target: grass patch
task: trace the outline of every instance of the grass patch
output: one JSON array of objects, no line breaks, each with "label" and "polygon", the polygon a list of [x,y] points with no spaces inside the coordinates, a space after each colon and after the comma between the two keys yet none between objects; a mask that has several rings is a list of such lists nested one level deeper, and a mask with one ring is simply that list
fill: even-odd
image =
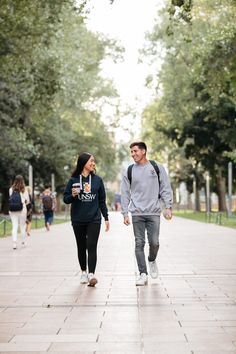
[{"label": "grass patch", "polygon": [[194,220],[196,221],[209,223],[213,223],[227,227],[234,228],[236,228],[236,216],[234,213],[231,217],[227,217],[227,213],[223,213],[213,212],[208,215],[204,212],[194,212],[190,210],[185,210],[187,211],[174,211],[174,215],[188,219]]},{"label": "grass patch", "polygon": [[[0,237],[5,237],[11,235],[12,226],[10,218],[4,218],[0,217]],[[32,224],[31,229],[35,229],[44,228],[45,226],[44,219],[43,217],[35,216],[34,215],[32,222]],[[54,217],[53,224],[57,224],[64,223],[69,221],[69,219],[65,219],[64,217],[56,217],[58,216]]]}]

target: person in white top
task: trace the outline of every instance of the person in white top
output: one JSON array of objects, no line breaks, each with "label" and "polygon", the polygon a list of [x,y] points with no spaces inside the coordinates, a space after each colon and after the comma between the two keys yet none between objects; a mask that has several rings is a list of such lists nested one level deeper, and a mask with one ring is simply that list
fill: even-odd
[{"label": "person in white top", "polygon": [[[22,241],[22,245],[25,246],[26,244],[26,233],[25,228],[26,222],[27,210],[26,205],[30,202],[29,197],[28,191],[26,190],[25,185],[24,179],[21,175],[17,175],[14,180],[13,184],[9,190],[9,213],[11,218],[12,224],[12,231],[13,249],[17,249],[17,241],[18,227],[20,224],[20,229]],[[19,207],[20,202],[23,204]],[[17,197],[20,196],[20,198]]]}]

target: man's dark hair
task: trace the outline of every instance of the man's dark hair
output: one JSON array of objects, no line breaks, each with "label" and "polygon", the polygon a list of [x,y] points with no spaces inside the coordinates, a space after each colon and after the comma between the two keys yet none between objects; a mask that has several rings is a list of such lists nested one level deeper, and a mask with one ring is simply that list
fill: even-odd
[{"label": "man's dark hair", "polygon": [[143,142],[134,142],[130,145],[130,149],[134,147],[134,146],[138,146],[139,149],[144,149],[147,153],[147,147],[145,143]]},{"label": "man's dark hair", "polygon": [[45,184],[44,186],[44,190],[45,189],[51,188],[51,185],[47,184]]}]

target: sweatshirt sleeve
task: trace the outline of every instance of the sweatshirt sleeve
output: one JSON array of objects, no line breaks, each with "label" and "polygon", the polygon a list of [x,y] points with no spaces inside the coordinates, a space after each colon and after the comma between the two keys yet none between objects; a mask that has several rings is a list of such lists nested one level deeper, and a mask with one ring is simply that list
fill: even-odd
[{"label": "sweatshirt sleeve", "polygon": [[130,183],[127,176],[127,173],[128,172],[124,173],[121,183],[121,213],[122,213],[124,217],[128,216],[128,209],[130,201],[131,196]]},{"label": "sweatshirt sleeve", "polygon": [[103,216],[106,221],[108,220],[108,211],[106,203],[106,197],[105,188],[102,179],[101,180],[101,184],[99,189],[98,192],[99,207]]},{"label": "sweatshirt sleeve", "polygon": [[73,202],[74,198],[72,195],[71,189],[72,191],[72,186],[73,182],[71,178],[68,182],[66,187],[64,191],[63,200],[65,204],[71,204]]},{"label": "sweatshirt sleeve", "polygon": [[160,174],[160,195],[163,202],[164,202],[165,208],[172,208],[173,200],[173,196],[172,189],[170,184],[169,179],[166,172],[164,167],[161,165],[157,165],[159,166]]}]

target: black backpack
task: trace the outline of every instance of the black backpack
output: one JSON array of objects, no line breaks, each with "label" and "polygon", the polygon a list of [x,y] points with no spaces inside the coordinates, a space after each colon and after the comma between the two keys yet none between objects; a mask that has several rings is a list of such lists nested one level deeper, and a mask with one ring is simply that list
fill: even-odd
[{"label": "black backpack", "polygon": [[[158,179],[159,187],[160,185],[160,172],[159,168],[157,164],[154,160],[149,160],[152,165],[154,168],[156,172]],[[127,176],[129,180],[131,186],[132,180],[132,169],[134,165],[134,164],[130,165],[129,164],[127,172]],[[161,198],[160,193],[158,196],[159,200]]]},{"label": "black backpack", "polygon": [[42,198],[43,210],[46,211],[52,211],[53,209],[53,199],[51,195],[44,195]]},{"label": "black backpack", "polygon": [[17,191],[13,191],[10,197],[9,198],[9,211],[21,211],[23,209],[23,205],[20,193]]}]

